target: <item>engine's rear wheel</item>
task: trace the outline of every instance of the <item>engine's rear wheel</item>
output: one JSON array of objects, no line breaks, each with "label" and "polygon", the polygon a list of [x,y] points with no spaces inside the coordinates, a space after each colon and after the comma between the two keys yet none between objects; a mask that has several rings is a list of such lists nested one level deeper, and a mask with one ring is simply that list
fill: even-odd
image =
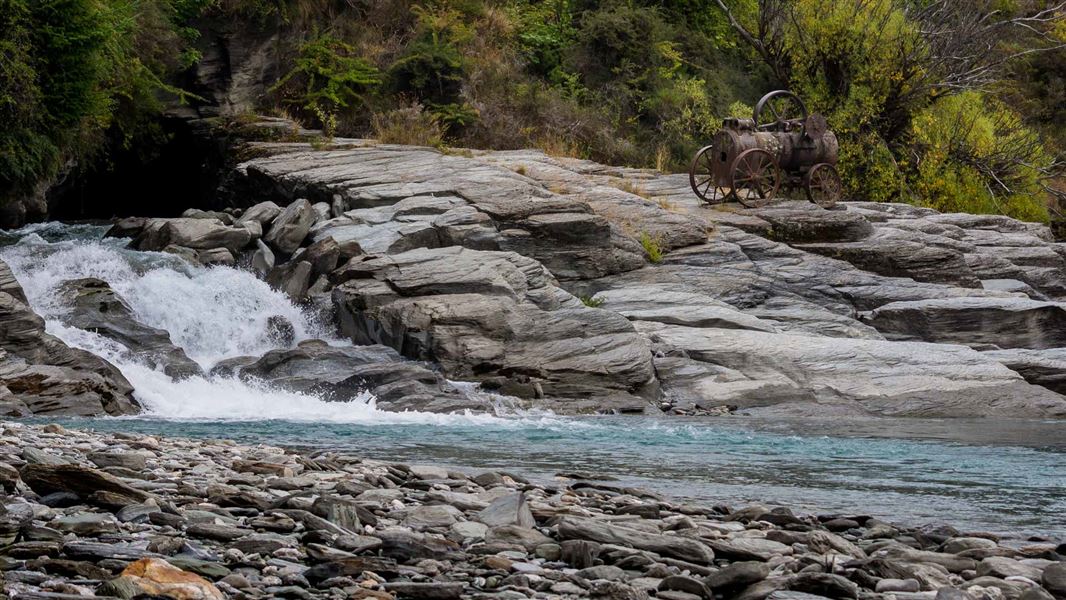
[{"label": "engine's rear wheel", "polygon": [[812,202],[824,208],[832,208],[842,198],[843,188],[839,174],[833,165],[826,163],[820,163],[813,166],[805,176],[805,186],[808,199]]}]

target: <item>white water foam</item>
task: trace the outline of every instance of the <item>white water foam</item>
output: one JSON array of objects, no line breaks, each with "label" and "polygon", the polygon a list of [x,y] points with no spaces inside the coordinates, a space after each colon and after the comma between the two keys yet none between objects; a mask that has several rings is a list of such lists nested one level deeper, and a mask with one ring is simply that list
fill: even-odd
[{"label": "white water foam", "polygon": [[[267,333],[267,319],[277,315],[292,323],[296,341],[326,337],[325,329],[282,295],[246,271],[227,267],[197,267],[168,254],[131,251],[123,248],[124,240],[84,240],[46,241],[40,227],[14,233],[22,236],[17,243],[0,249],[0,256],[12,269],[24,289],[33,308],[46,319],[47,330],[70,345],[93,352],[116,365],[136,389],[135,394],[149,416],[168,419],[216,420],[289,420],[305,422],[466,425],[498,423],[504,420],[491,415],[380,411],[376,408],[374,396],[364,393],[351,402],[330,402],[311,395],[291,392],[234,377],[198,376],[176,380],[140,362],[121,344],[94,333],[66,326],[60,320],[69,307],[63,305],[56,292],[64,282],[89,276],[102,279],[127,300],[139,322],[170,332],[171,340],[206,369],[231,356],[260,355],[279,346]],[[48,233],[61,234],[56,225]]]}]

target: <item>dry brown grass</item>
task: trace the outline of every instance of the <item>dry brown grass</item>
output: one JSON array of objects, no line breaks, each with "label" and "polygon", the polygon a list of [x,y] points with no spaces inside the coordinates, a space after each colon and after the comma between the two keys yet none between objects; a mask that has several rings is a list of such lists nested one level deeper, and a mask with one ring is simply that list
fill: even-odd
[{"label": "dry brown grass", "polygon": [[424,110],[420,104],[413,104],[406,107],[372,115],[371,126],[374,137],[383,143],[420,146],[427,146],[439,148],[443,147],[444,130],[436,116]]}]

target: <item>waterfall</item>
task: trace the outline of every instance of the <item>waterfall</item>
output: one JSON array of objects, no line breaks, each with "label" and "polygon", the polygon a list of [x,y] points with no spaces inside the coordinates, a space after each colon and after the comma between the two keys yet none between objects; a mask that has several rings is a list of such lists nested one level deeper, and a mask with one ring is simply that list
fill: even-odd
[{"label": "waterfall", "polygon": [[332,338],[332,330],[247,271],[223,266],[205,267],[192,265],[171,254],[127,250],[127,240],[103,238],[104,227],[47,223],[4,234],[0,257],[9,265],[23,287],[33,309],[45,319],[47,331],[72,346],[93,352],[116,365],[135,388],[135,395],[149,416],[172,419],[247,420],[278,419],[321,422],[468,423],[489,422],[498,418],[487,415],[445,415],[415,412],[387,412],[376,409],[374,396],[365,393],[351,402],[329,402],[311,395],[291,392],[233,376],[199,376],[176,380],[144,364],[113,339],[64,325],[61,318],[70,308],[62,303],[56,290],[66,281],[90,277],[104,280],[127,301],[139,322],[169,332],[171,340],[207,371],[221,360],[239,356],[257,356],[281,346],[268,332],[267,320],[279,316],[293,325],[295,343],[309,339],[324,339],[335,346],[348,343]]}]

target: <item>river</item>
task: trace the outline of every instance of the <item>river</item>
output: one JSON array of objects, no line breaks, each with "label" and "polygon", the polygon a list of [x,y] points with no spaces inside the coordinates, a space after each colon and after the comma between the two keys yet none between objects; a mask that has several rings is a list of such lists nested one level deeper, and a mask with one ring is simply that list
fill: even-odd
[{"label": "river", "polygon": [[61,324],[64,307],[55,292],[64,281],[84,277],[102,278],[128,301],[139,321],[167,331],[192,359],[207,368],[229,357],[262,354],[278,345],[266,332],[269,317],[280,316],[293,323],[297,341],[319,337],[338,345],[329,328],[246,271],[227,267],[194,267],[171,255],[127,250],[123,239],[103,239],[104,226],[49,223],[0,234],[0,257],[12,267],[36,311],[46,319],[48,330],[70,344],[96,353],[115,363],[134,386],[146,413],[135,418],[59,419],[66,426],[279,444],[302,448],[340,450],[382,460],[443,463],[462,469],[502,469],[547,481],[561,472],[600,477],[706,503],[736,504],[757,501],[811,512],[865,514],[906,523],[947,522],[966,529],[1066,536],[1066,437],[1060,422],[902,419],[767,420],[744,417],[700,418],[613,416],[573,418],[510,409],[505,400],[497,401],[497,414],[440,414],[379,411],[369,395],[349,403],[338,403],[229,377],[194,377],[177,381],[145,365],[119,344]]}]

